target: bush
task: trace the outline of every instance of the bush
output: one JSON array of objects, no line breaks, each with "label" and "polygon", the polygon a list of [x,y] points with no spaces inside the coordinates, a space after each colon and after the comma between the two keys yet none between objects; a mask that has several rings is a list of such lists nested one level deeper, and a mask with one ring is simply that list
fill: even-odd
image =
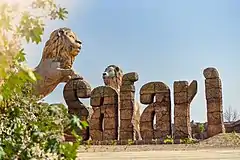
[{"label": "bush", "polygon": [[[43,23],[45,18],[65,20],[67,12],[65,8],[58,7],[53,0],[31,0],[30,6],[28,6],[21,10],[15,5],[8,5],[10,4],[0,2],[0,159],[16,159],[20,160],[37,159],[62,159],[71,160],[76,159],[78,147],[82,138],[76,135],[75,129],[79,128],[81,129],[87,125],[85,122],[81,122],[77,116],[71,115],[68,114],[66,108],[62,105],[50,105],[47,103],[43,103],[38,101],[39,98],[33,96],[30,84],[36,82],[36,77],[30,68],[29,69],[25,63],[25,54],[21,44],[24,40],[28,43],[32,43],[39,44],[44,31],[45,24]],[[64,142],[64,133],[66,130],[71,132],[77,139],[76,143]]]},{"label": "bush", "polygon": [[64,142],[64,132],[67,130],[72,130],[72,133],[75,135],[74,129],[79,128],[86,127],[86,123],[80,121],[76,116],[72,116],[67,113],[67,110],[64,105],[50,105],[46,103],[38,102],[36,98],[29,93],[24,92],[21,94],[19,93],[12,97],[11,96],[11,100],[2,101],[0,105],[1,106],[0,129],[0,159],[22,159],[26,160],[35,158],[36,159],[75,159],[77,154],[77,149],[80,143],[81,137],[77,137],[78,141],[74,143],[68,142]]}]

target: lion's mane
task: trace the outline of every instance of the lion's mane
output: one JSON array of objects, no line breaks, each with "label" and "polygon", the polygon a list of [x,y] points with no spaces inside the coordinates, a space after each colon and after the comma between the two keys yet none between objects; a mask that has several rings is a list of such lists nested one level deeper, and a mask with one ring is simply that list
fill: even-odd
[{"label": "lion's mane", "polygon": [[[49,40],[47,41],[43,50],[42,58],[42,62],[43,61],[47,59],[53,59],[61,63],[60,66],[61,68],[68,69],[72,68],[73,63],[79,51],[77,53],[76,48],[76,46],[80,44],[79,43],[81,44],[81,41],[77,39],[77,38],[76,34],[70,29],[65,27],[63,28],[61,28],[57,29],[51,33]],[[73,40],[70,40],[69,37],[73,37]]]}]

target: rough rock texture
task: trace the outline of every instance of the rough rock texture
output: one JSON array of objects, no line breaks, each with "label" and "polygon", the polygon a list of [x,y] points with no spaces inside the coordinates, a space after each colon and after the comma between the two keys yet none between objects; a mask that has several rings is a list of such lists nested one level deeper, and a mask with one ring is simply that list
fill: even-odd
[{"label": "rough rock texture", "polygon": [[[124,75],[122,81],[122,85],[120,89],[120,140],[136,139],[136,134],[134,131],[134,125],[139,125],[137,126],[135,127],[139,129],[137,130],[140,130],[139,126],[140,117],[140,113],[138,113],[137,117],[135,116],[134,118],[133,114],[134,116],[135,95],[135,90],[134,81],[135,83],[138,79],[138,74],[134,72],[132,72]],[[132,120],[136,122],[132,123]]]},{"label": "rough rock texture", "polygon": [[206,78],[205,81],[205,91],[207,103],[207,113],[208,127],[207,134],[208,132],[208,137],[211,137],[220,133],[226,132],[225,131],[223,119],[223,115],[222,98],[222,90],[221,79],[219,78],[219,74],[217,70],[214,68],[206,68],[203,72],[204,77]]},{"label": "rough rock texture", "polygon": [[191,138],[191,133],[190,114],[190,104],[197,92],[197,82],[196,80],[192,81],[190,85],[189,86],[187,81],[175,81],[174,84],[174,123],[175,127],[174,138],[177,139],[187,138]]},{"label": "rough rock texture", "polygon": [[[118,128],[118,133],[122,132],[120,133],[124,136],[121,137],[124,139],[128,137],[129,137],[134,140],[136,139],[141,140],[140,127],[140,106],[139,102],[136,102],[134,98],[134,94],[135,90],[134,84],[138,79],[138,74],[134,72],[123,74],[123,72],[121,68],[115,65],[109,65],[104,71],[102,75],[103,80],[105,85],[114,88],[117,92],[119,96],[119,107],[122,108],[121,112],[122,112],[120,117],[117,118],[119,123]],[[121,139],[119,133],[118,139]],[[122,118],[122,122],[120,118],[121,116]],[[122,105],[123,107],[120,106]],[[131,118],[129,117],[132,116]],[[122,123],[123,125],[120,124]]]},{"label": "rough rock texture", "polygon": [[91,118],[90,123],[90,134],[92,139],[95,140],[101,140],[99,141],[106,140],[117,140],[118,138],[118,119],[119,115],[118,98],[118,94],[116,90],[111,87],[107,86],[101,86],[92,90],[90,103],[93,108],[94,112]]},{"label": "rough rock texture", "polygon": [[[50,36],[44,47],[41,60],[37,67],[33,71],[40,77],[37,81],[33,86],[35,92],[33,93],[43,98],[49,94],[61,83],[66,82],[74,78],[83,78],[77,74],[72,67],[76,56],[78,55],[81,49],[82,44],[81,40],[79,40],[77,36],[71,29],[67,28],[60,28],[53,31]],[[74,39],[70,37],[74,37]]]},{"label": "rough rock texture", "polygon": [[[66,85],[65,84],[63,93],[67,106],[68,104],[68,110],[70,114],[73,114],[79,116],[80,120],[90,122],[90,118],[92,114],[92,108],[85,106],[80,100],[79,102],[79,98],[89,98],[91,94],[91,88],[89,84],[86,81],[78,79],[73,79],[69,81],[68,81]],[[89,131],[89,127],[86,128],[88,129],[79,131],[79,134],[82,135],[82,136],[84,140],[88,140],[90,135]]]},{"label": "rough rock texture", "polygon": [[[140,90],[140,100],[142,104],[149,104],[142,113],[140,121],[140,128],[142,137],[144,140],[151,139],[155,139],[164,138],[167,136],[172,136],[171,125],[171,107],[170,90],[168,86],[162,82],[151,82],[142,86]],[[156,117],[156,129],[153,128],[153,124],[154,114]],[[155,103],[154,100],[154,96],[155,98]]]}]

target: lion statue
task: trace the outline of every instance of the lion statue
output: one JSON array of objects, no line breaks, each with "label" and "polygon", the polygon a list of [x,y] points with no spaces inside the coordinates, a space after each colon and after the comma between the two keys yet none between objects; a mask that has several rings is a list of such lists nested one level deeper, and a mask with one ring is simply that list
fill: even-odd
[{"label": "lion statue", "polygon": [[37,95],[44,97],[51,93],[55,89],[59,83],[67,82],[71,79],[77,78],[84,79],[76,73],[72,68],[73,63],[76,57],[79,53],[82,47],[82,43],[77,36],[71,29],[65,27],[54,30],[51,34],[49,39],[46,43],[44,48],[41,60],[38,66],[33,70],[39,78],[34,86],[34,90]]},{"label": "lion statue", "polygon": [[[120,88],[122,84],[123,71],[117,66],[115,65],[109,65],[105,70],[102,75],[103,80],[105,85],[108,86],[112,87],[117,90],[118,93],[120,93]],[[139,140],[143,140],[142,139],[140,132],[140,105],[139,103],[135,101],[135,102],[133,110],[133,114],[131,123],[132,123],[134,130],[135,133],[136,131]],[[135,140],[135,137],[134,138]]]}]

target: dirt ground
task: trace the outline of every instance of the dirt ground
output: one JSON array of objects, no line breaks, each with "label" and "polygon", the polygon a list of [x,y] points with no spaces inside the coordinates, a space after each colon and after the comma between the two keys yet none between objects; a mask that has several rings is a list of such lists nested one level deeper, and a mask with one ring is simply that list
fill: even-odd
[{"label": "dirt ground", "polygon": [[85,146],[81,146],[79,150],[79,156],[78,156],[80,160],[88,160],[92,159],[96,160],[105,159],[118,159],[116,160],[127,159],[164,159],[168,160],[175,159],[202,159],[206,158],[211,159],[232,159],[230,160],[240,159],[240,134],[234,133],[229,133],[227,134],[220,134],[202,141],[196,144],[177,144],[155,145],[103,145]]},{"label": "dirt ground", "polygon": [[201,160],[205,159],[218,160],[239,160],[240,158],[240,150],[233,149],[227,148],[229,149],[223,148],[225,149],[221,149],[195,150],[191,150],[179,151],[181,150],[175,151],[166,150],[158,151],[152,151],[124,152],[105,152],[79,153],[78,160],[113,160],[111,159],[120,160]]}]

